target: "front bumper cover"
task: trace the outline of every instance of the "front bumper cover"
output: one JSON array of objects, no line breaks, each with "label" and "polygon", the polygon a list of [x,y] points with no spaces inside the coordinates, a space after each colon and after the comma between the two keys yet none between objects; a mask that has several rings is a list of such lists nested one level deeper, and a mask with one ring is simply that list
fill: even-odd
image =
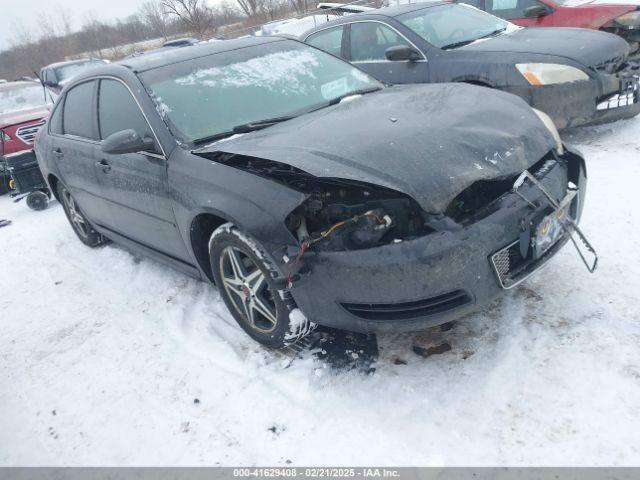
[{"label": "front bumper cover", "polygon": [[614,74],[598,72],[597,76],[588,80],[563,84],[542,86],[527,86],[505,87],[504,90],[517,95],[524,99],[533,107],[546,113],[552,118],[558,129],[563,129],[611,122],[636,116],[640,113],[640,66],[629,63],[625,69]]},{"label": "front bumper cover", "polygon": [[[499,207],[483,219],[464,227],[433,233],[421,238],[364,250],[336,252],[307,252],[304,257],[305,271],[291,288],[291,293],[297,305],[311,321],[327,326],[366,333],[419,330],[444,323],[486,307],[503,291],[490,259],[493,254],[520,237],[523,219],[530,217],[532,206],[518,194],[510,192],[498,199]],[[586,176],[583,159],[577,152],[569,151],[563,157],[579,167],[573,181],[579,189],[571,212],[576,220],[580,219],[586,185]],[[542,193],[535,186],[525,185],[519,190],[530,199],[544,201]],[[552,177],[560,174],[560,163],[544,177],[542,183],[558,181]],[[568,240],[566,235],[549,251],[545,261],[558,251]],[[532,267],[536,270],[543,262]]]}]

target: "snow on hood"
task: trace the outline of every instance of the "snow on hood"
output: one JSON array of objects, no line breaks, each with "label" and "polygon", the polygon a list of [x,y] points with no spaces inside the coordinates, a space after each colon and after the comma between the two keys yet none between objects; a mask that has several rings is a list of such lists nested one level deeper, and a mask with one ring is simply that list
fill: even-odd
[{"label": "snow on hood", "polygon": [[553,137],[528,105],[518,97],[502,92],[464,84],[433,84],[397,86],[314,112],[250,134],[205,148],[201,152],[224,152],[263,158],[287,164],[318,177],[349,179],[387,187],[410,195],[428,212],[441,214],[459,193],[476,181],[517,175],[534,164],[556,145]]},{"label": "snow on hood", "polygon": [[[618,36],[595,30],[557,27],[559,28],[524,28],[507,35],[502,35],[483,42],[475,43],[459,48],[462,51],[503,52],[551,55],[574,60],[589,68],[600,65],[616,58],[626,58],[629,53],[629,46],[627,42]],[[523,56],[521,61],[526,62],[527,58]]]}]

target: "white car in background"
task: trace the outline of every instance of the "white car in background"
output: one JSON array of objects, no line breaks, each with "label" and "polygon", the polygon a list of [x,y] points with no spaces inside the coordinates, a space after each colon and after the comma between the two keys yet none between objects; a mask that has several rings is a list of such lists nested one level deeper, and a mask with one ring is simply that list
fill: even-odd
[{"label": "white car in background", "polygon": [[259,31],[254,34],[257,36],[288,36],[296,38],[306,31],[345,15],[365,12],[375,9],[372,7],[338,3],[324,3],[317,4],[317,10],[308,15],[298,18],[294,18],[275,21],[264,24]]}]

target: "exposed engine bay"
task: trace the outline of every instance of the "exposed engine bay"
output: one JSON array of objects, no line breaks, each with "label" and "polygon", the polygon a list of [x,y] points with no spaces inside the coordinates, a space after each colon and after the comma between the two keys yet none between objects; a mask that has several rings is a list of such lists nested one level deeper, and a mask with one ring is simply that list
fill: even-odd
[{"label": "exposed engine bay", "polygon": [[301,243],[308,243],[320,251],[324,249],[334,251],[363,249],[424,235],[432,231],[426,224],[426,216],[412,200],[395,192],[378,189],[373,187],[350,184],[333,184],[323,181],[316,185],[310,185],[313,189],[305,202],[287,217],[287,226]]},{"label": "exposed engine bay", "polygon": [[316,177],[286,164],[248,156],[219,153],[215,154],[202,154],[216,161],[276,181],[308,195],[308,199],[286,217],[286,226],[301,245],[306,244],[307,248],[336,251],[365,249],[426,235],[435,230],[428,225],[429,217],[412,198],[393,190],[357,181]]},{"label": "exposed engine bay", "polygon": [[[292,252],[294,257],[299,256],[309,249],[316,251],[349,251],[366,249],[417,238],[439,230],[461,228],[488,215],[497,208],[497,200],[511,191],[516,177],[510,175],[505,177],[475,182],[454,198],[443,214],[428,214],[409,196],[387,188],[353,180],[334,178],[317,177],[285,163],[249,156],[220,152],[204,152],[199,154],[215,161],[280,183],[307,195],[307,199],[288,215],[285,220],[288,229],[300,245],[300,251]],[[555,165],[566,162],[557,157],[548,155],[531,167],[530,171],[541,180]],[[554,186],[559,195],[566,190],[567,174],[558,177],[559,184]]]}]

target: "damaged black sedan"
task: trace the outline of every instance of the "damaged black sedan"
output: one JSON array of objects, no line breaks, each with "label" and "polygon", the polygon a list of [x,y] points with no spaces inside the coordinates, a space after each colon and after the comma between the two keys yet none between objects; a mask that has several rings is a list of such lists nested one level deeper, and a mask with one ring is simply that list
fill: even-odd
[{"label": "damaged black sedan", "polygon": [[608,122],[632,117],[640,113],[640,63],[629,59],[630,47],[626,41],[613,34],[585,29],[565,28],[523,28],[467,5],[434,1],[425,3],[377,9],[331,21],[306,33],[300,38],[308,43],[348,60],[380,80],[392,84],[451,82],[465,82],[510,92],[526,100],[531,106],[548,114],[559,129]]},{"label": "damaged black sedan", "polygon": [[93,247],[109,239],[215,284],[236,321],[255,341],[277,348],[301,338],[317,324],[364,332],[424,329],[482,308],[504,289],[517,284],[550,259],[567,241],[582,242],[577,223],[584,203],[585,167],[582,156],[562,145],[551,120],[515,96],[458,84],[385,87],[350,64],[300,42],[283,39],[243,39],[216,43],[135,58],[92,71],[66,88],[36,146],[41,168],[80,240]]}]

